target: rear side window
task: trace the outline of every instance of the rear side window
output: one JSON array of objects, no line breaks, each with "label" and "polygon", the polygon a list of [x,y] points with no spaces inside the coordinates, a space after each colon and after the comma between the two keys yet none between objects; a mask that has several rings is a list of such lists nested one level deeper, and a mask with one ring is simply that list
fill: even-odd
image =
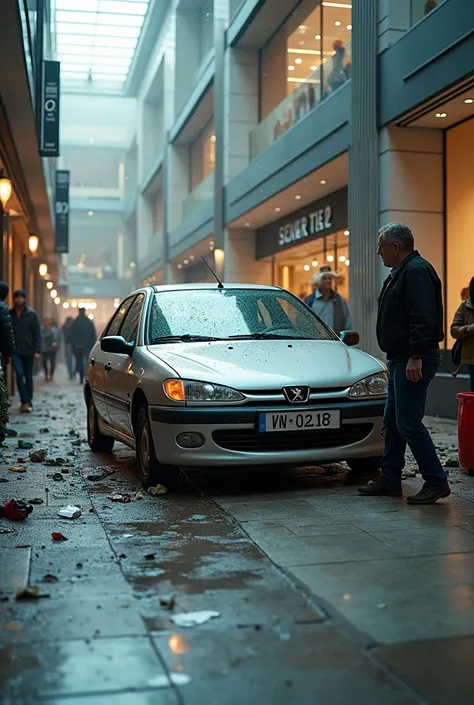
[{"label": "rear side window", "polygon": [[133,303],[129,308],[120,330],[120,335],[122,335],[127,342],[135,344],[138,336],[138,330],[142,308],[143,308],[144,294],[139,294]]},{"label": "rear side window", "polygon": [[107,327],[104,332],[104,336],[114,336],[119,335],[120,328],[127,313],[134,300],[134,297],[128,297],[119,307],[117,311],[111,321]]}]

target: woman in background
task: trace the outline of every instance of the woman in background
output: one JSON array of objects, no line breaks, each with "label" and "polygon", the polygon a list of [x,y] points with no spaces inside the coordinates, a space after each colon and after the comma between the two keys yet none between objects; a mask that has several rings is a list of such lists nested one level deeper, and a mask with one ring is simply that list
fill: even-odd
[{"label": "woman in background", "polygon": [[462,342],[461,364],[467,364],[470,376],[470,389],[474,393],[474,277],[470,280],[469,291],[469,298],[463,301],[456,312],[450,329],[452,337]]}]

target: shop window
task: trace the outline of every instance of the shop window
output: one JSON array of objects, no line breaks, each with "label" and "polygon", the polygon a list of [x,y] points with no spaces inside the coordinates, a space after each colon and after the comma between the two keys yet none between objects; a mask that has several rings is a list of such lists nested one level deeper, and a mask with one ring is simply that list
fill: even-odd
[{"label": "shop window", "polygon": [[251,135],[251,158],[255,157],[294,124],[347,81],[351,75],[351,59],[352,7],[349,3],[315,3],[315,0],[303,0],[297,13],[293,13],[263,49],[260,58],[260,118],[262,122]]},{"label": "shop window", "polygon": [[[447,131],[446,136],[446,277],[445,287],[447,324],[448,331],[455,313],[462,300],[462,290],[466,288],[474,274],[474,179],[472,171],[472,165],[474,161],[474,118]],[[448,335],[448,347],[452,347],[453,339]]]},{"label": "shop window", "polygon": [[215,169],[215,143],[214,124],[211,120],[190,147],[190,193],[194,191]]}]

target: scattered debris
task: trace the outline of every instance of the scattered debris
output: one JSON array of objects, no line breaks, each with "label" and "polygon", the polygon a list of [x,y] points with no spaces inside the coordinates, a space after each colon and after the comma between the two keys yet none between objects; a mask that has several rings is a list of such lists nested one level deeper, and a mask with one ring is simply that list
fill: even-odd
[{"label": "scattered debris", "polygon": [[24,466],[10,466],[9,469],[10,472],[21,473],[25,473],[28,469],[28,467],[23,465]]},{"label": "scattered debris", "polygon": [[44,460],[44,464],[47,466],[57,466],[61,467],[66,465],[66,459],[62,457],[58,457],[54,459],[50,458]]},{"label": "scattered debris", "polygon": [[417,474],[416,470],[408,469],[407,469],[402,472],[402,479],[404,479],[415,478]]},{"label": "scattered debris", "polygon": [[15,548],[20,549],[24,549],[31,548],[31,545],[29,544],[17,544],[15,547]]},{"label": "scattered debris", "polygon": [[456,457],[452,456],[452,457],[446,459],[444,463],[444,467],[451,468],[458,468],[459,466],[459,461],[458,457]]},{"label": "scattered debris", "polygon": [[83,564],[79,562],[79,563],[76,564],[76,568],[78,569],[82,569],[83,568]]},{"label": "scattered debris", "polygon": [[81,509],[78,507],[73,505],[69,505],[63,508],[58,512],[58,516],[68,519],[78,519],[81,515]]},{"label": "scattered debris", "polygon": [[18,436],[18,432],[17,431],[13,429],[7,428],[5,432],[6,437],[16,437]]},{"label": "scattered debris", "polygon": [[148,560],[154,560],[156,556],[156,554],[154,553],[149,553],[145,555],[145,559]]},{"label": "scattered debris", "polygon": [[102,480],[115,473],[115,470],[111,470],[105,469],[106,470],[97,469],[97,470],[87,475],[86,478],[89,481],[98,481]]},{"label": "scattered debris", "polygon": [[66,541],[68,540],[62,533],[58,532],[52,532],[51,537],[52,535],[52,540],[57,542]]},{"label": "scattered debris", "polygon": [[32,505],[40,505],[44,503],[44,500],[40,498],[35,498],[28,500],[28,503]]},{"label": "scattered debris", "polygon": [[47,574],[42,578],[42,582],[50,583],[54,583],[59,581],[58,577],[52,574]]},{"label": "scattered debris", "polygon": [[143,495],[141,491],[138,491],[135,495],[135,499],[138,500],[139,500],[143,499]]},{"label": "scattered debris", "polygon": [[195,627],[204,624],[214,618],[220,617],[220,613],[213,611],[199,611],[197,612],[181,613],[171,617],[171,619],[178,627]]},{"label": "scattered debris", "polygon": [[0,528],[0,534],[3,534],[16,533],[16,530],[12,528]]},{"label": "scattered debris", "polygon": [[18,441],[18,447],[19,449],[28,450],[33,449],[33,443],[21,439],[19,440]]},{"label": "scattered debris", "polygon": [[112,502],[129,503],[131,502],[131,498],[130,495],[126,494],[121,494],[115,493],[117,494],[109,495],[108,497]]},{"label": "scattered debris", "polygon": [[70,471],[68,467],[64,467],[61,469],[61,473],[64,474],[69,474]]},{"label": "scattered debris", "polygon": [[9,499],[0,509],[0,517],[4,517],[12,521],[23,521],[32,513],[33,507],[20,500]]},{"label": "scattered debris", "polygon": [[61,473],[55,473],[51,475],[46,476],[52,479],[54,481],[61,482],[65,481],[65,479]]},{"label": "scattered debris", "polygon": [[30,460],[35,463],[40,463],[44,462],[48,453],[49,452],[45,449],[38,449],[40,450],[32,451],[30,454]]},{"label": "scattered debris", "polygon": [[46,434],[50,433],[50,429],[46,427],[42,428],[40,428],[39,431],[40,434]]},{"label": "scattered debris", "polygon": [[160,606],[165,607],[171,612],[174,608],[176,603],[176,599],[175,595],[171,595],[171,597],[167,598],[160,598]]},{"label": "scattered debris", "polygon": [[150,487],[147,491],[149,495],[153,496],[157,496],[166,494],[169,490],[163,485],[159,484],[154,487]]},{"label": "scattered debris", "polygon": [[162,675],[152,678],[148,682],[148,686],[155,688],[167,688],[173,686],[183,686],[188,684],[192,681],[191,677],[183,673],[171,673],[168,675]]},{"label": "scattered debris", "polygon": [[132,534],[124,534],[120,536],[122,537],[121,538],[125,539],[132,538],[135,536]]},{"label": "scattered debris", "polygon": [[48,598],[51,596],[46,593],[40,593],[40,588],[37,586],[29,586],[16,592],[16,600],[32,600],[44,598]]}]

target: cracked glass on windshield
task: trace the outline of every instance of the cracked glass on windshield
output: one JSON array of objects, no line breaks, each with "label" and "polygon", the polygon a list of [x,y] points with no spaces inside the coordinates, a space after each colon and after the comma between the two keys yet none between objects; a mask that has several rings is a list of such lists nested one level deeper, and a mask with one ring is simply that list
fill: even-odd
[{"label": "cracked glass on windshield", "polygon": [[155,294],[149,321],[149,339],[150,344],[168,336],[203,336],[224,339],[240,337],[299,338],[318,340],[335,340],[335,336],[304,304],[290,294],[284,291],[249,289],[238,289],[222,290],[214,289],[163,292]]}]

